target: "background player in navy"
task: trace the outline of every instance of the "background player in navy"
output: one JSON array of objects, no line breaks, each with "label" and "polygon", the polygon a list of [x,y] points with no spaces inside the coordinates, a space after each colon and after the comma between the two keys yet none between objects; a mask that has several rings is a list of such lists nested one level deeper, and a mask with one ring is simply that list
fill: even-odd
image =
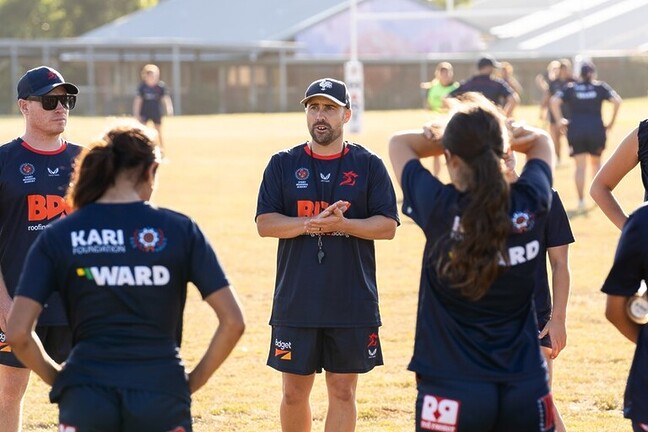
[{"label": "background player in navy", "polygon": [[[155,207],[148,202],[154,189],[159,153],[152,140],[139,128],[119,127],[113,129],[83,157],[77,165],[69,198],[75,211],[46,230],[31,248],[22,274],[8,325],[9,340],[19,358],[53,388],[49,399],[59,404],[60,430],[91,431],[191,431],[190,395],[201,387],[228,356],[243,332],[244,324],[240,307],[212,248],[200,229],[190,218],[170,210]],[[204,299],[215,311],[219,324],[203,357],[187,376],[178,352],[188,282],[194,283]],[[54,290],[60,292],[74,334],[73,351],[63,367],[46,354],[31,331],[45,301]]]},{"label": "background player in navy", "polygon": [[[538,255],[539,261],[534,294],[534,302],[537,320],[541,348],[547,364],[549,385],[552,389],[553,367],[553,362],[565,347],[567,342],[566,325],[567,306],[570,292],[569,244],[575,242],[568,217],[557,191],[553,190],[551,208],[548,215],[545,227],[544,240],[546,251],[541,251]],[[515,182],[518,178],[515,168],[515,153],[511,153],[511,157],[506,158],[506,175],[509,182]],[[555,432],[564,432],[566,427],[558,409],[554,404]],[[547,273],[546,259],[548,256],[552,274],[551,291]]]},{"label": "background player in navy", "polygon": [[500,68],[502,65],[490,56],[480,58],[477,64],[478,73],[467,80],[463,81],[460,86],[449,94],[450,97],[455,97],[468,92],[477,92],[482,94],[498,106],[502,108],[506,116],[509,117],[519,102],[519,97],[515,91],[503,80],[492,76],[496,68]]},{"label": "background player in navy", "polygon": [[[16,359],[11,346],[7,345],[3,332],[7,327],[7,319],[22,266],[29,247],[49,223],[68,213],[69,209],[63,198],[69,182],[72,162],[79,153],[80,147],[65,140],[62,135],[66,128],[69,112],[75,105],[78,88],[70,83],[66,83],[59,72],[44,65],[25,72],[19,81],[17,88],[18,105],[25,121],[25,132],[18,138],[0,147],[0,414],[0,431],[13,432],[20,429],[23,397],[29,380],[29,371]],[[63,361],[69,352],[71,336],[58,293],[47,300],[48,307],[39,320],[36,330],[49,354],[59,361]]]},{"label": "background player in navy", "polygon": [[[568,84],[552,96],[550,103],[551,113],[561,126],[561,131],[566,134],[570,150],[570,154],[574,159],[576,167],[575,174],[575,181],[578,197],[578,211],[585,210],[584,192],[587,160],[588,154],[593,177],[600,170],[600,157],[605,147],[607,131],[612,127],[616,119],[622,99],[607,83],[595,80],[595,69],[591,63],[584,63],[581,68],[580,81]],[[613,105],[612,115],[608,125],[604,124],[601,109],[604,100],[610,101]],[[561,107],[563,103],[567,105],[570,118],[565,120]]]},{"label": "background player in navy", "polygon": [[133,114],[142,124],[146,124],[151,120],[158,134],[158,138],[161,148],[163,148],[162,133],[161,126],[162,122],[162,118],[164,114],[172,116],[174,112],[171,98],[168,93],[165,83],[160,80],[160,71],[158,66],[153,64],[146,64],[141,71],[141,82],[138,88],[136,97],[133,102]]},{"label": "background player in navy", "polygon": [[[561,162],[562,152],[562,138],[563,134],[561,125],[553,115],[549,109],[549,104],[551,97],[569,83],[574,82],[571,70],[571,62],[567,59],[554,60],[550,65],[555,65],[555,70],[548,76],[548,80],[543,88],[543,100],[541,106],[541,119],[548,118],[549,122],[549,129],[550,135],[554,143],[558,166]],[[565,103],[561,108],[563,117],[567,119],[570,117],[568,113],[568,107]]]},{"label": "background player in navy", "polygon": [[[451,430],[462,432],[481,431],[554,431],[552,398],[548,386],[544,361],[539,349],[538,334],[532,300],[539,261],[538,255],[543,249],[545,221],[550,203],[553,156],[551,141],[543,131],[512,128],[511,148],[527,154],[527,162],[519,179],[510,187],[503,173],[503,157],[509,150],[503,117],[491,103],[478,94],[470,94],[450,120],[444,130],[439,127],[430,140],[420,131],[406,131],[393,135],[390,141],[390,154],[395,174],[403,189],[403,210],[424,230],[427,240],[423,257],[414,355],[408,368],[417,373],[418,391],[416,410],[416,431]],[[420,159],[441,153],[445,154],[452,184],[445,185],[423,168]]]},{"label": "background player in navy", "polygon": [[605,316],[619,331],[623,335],[636,345],[634,356],[626,386],[624,398],[624,416],[632,421],[633,431],[639,432],[648,430],[648,389],[646,385],[648,381],[648,326],[635,323],[629,318],[626,307],[628,301],[638,290],[642,281],[648,280],[648,244],[646,240],[648,236],[648,206],[644,204],[630,216],[623,227],[612,267],[601,289],[607,296]]},{"label": "background player in navy", "polygon": [[604,213],[618,228],[622,229],[628,217],[614,196],[613,190],[619,183],[636,165],[640,164],[641,177],[644,190],[643,201],[648,201],[648,119],[645,119],[624,138],[594,178],[590,187],[591,196]]},{"label": "background player in navy", "polygon": [[308,86],[303,101],[311,140],[273,155],[264,173],[258,197],[256,220],[259,235],[279,238],[276,281],[271,319],[272,337],[268,365],[282,372],[283,394],[280,411],[282,431],[310,432],[312,419],[309,398],[316,372],[325,369],[329,403],[325,428],[326,432],[346,432],[355,430],[356,416],[355,398],[358,375],[383,364],[378,329],[381,324],[376,283],[374,239],[393,239],[398,222],[395,192],[385,166],[379,157],[360,145],[343,140],[343,127],[352,116],[346,85],[340,81],[324,77]]}]

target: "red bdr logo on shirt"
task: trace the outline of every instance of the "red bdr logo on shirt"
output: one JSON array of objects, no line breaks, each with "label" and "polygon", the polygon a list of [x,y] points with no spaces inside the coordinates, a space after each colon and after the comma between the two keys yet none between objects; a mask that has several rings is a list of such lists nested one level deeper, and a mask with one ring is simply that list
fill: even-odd
[{"label": "red bdr logo on shirt", "polygon": [[459,401],[439,397],[425,394],[421,411],[421,428],[425,430],[448,432],[456,432],[460,405]]}]

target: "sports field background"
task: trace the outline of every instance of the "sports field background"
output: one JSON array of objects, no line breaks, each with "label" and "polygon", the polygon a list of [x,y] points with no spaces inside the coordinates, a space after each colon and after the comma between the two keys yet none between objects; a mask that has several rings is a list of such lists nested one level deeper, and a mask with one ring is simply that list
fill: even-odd
[{"label": "sports field background", "polygon": [[[184,212],[196,219],[213,243],[246,311],[247,331],[231,356],[206,386],[193,396],[194,431],[280,431],[278,408],[281,395],[281,375],[264,365],[270,342],[269,317],[275,271],[276,239],[263,239],[257,236],[254,220],[257,192],[264,167],[272,153],[305,141],[309,138],[303,113],[174,117],[163,120],[168,161],[159,172],[159,184],[153,200],[158,204]],[[569,213],[576,240],[570,251],[572,290],[568,312],[568,344],[555,363],[554,396],[570,431],[628,431],[631,424],[621,416],[622,397],[633,348],[604,318],[605,297],[599,290],[613,257],[619,232],[589,200],[587,213],[575,214],[576,198],[573,182],[573,163],[567,158],[564,144],[564,164],[555,171],[555,184]],[[378,279],[383,323],[380,336],[386,365],[360,377],[358,389],[358,432],[399,432],[413,430],[414,378],[406,369],[412,350],[419,274],[423,237],[421,231],[405,216],[394,240],[377,242]],[[369,147],[384,158],[388,166],[387,143],[390,134],[397,130],[420,127],[428,118],[423,110],[365,112],[363,133],[345,137]],[[210,309],[200,301],[196,290],[191,288],[186,310],[183,355],[189,367],[195,364],[210,339],[216,322]],[[32,378],[26,399],[24,431],[56,431],[57,407],[48,403],[46,386],[36,377]],[[644,116],[647,98],[624,100],[616,125],[611,132],[605,157]],[[117,119],[75,117],[72,112],[67,134],[68,140],[86,145]],[[617,187],[617,195],[625,209],[638,207],[644,194],[637,168]],[[312,395],[314,431],[322,431],[326,407],[325,381],[319,376]],[[20,117],[0,117],[0,143],[20,136],[24,126]],[[537,106],[519,107],[515,117],[539,126]]]}]

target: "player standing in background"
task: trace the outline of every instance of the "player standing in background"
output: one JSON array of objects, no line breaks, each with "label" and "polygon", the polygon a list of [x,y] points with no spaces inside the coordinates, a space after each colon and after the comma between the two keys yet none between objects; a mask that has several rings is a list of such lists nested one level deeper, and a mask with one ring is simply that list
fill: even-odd
[{"label": "player standing in background", "polygon": [[644,189],[644,201],[648,201],[648,119],[645,119],[624,138],[594,178],[590,187],[590,194],[594,200],[611,222],[615,224],[618,228],[622,229],[628,217],[614,196],[613,190],[619,183],[636,165],[640,163],[641,178]]},{"label": "player standing in background", "polygon": [[[636,345],[633,359],[625,389],[623,415],[632,421],[632,431],[637,432],[648,431],[648,399],[646,395],[646,382],[648,382],[648,327],[645,323],[645,308],[639,308],[640,315],[636,321],[630,318],[632,309],[627,303],[632,299],[637,299],[636,294],[642,283],[648,280],[648,273],[646,265],[648,258],[648,207],[645,203],[629,217],[623,226],[612,267],[601,289],[607,296],[605,316],[623,336]],[[642,303],[646,301],[644,296]]]},{"label": "player standing in background", "polygon": [[173,105],[164,82],[160,80],[160,71],[158,66],[153,64],[146,64],[141,71],[141,82],[138,88],[136,97],[133,102],[133,114],[142,124],[146,125],[151,120],[157,132],[161,149],[163,149],[162,130],[161,131],[162,118],[164,114],[171,116],[174,114]]},{"label": "player standing in background", "polygon": [[[553,404],[547,381],[545,363],[539,350],[538,333],[533,304],[535,278],[540,262],[537,255],[543,249],[545,224],[551,199],[553,151],[550,139],[543,131],[520,127],[512,129],[510,143],[502,114],[481,95],[471,93],[459,106],[445,128],[438,126],[430,139],[422,131],[406,131],[395,134],[390,140],[389,150],[394,172],[403,189],[403,210],[424,230],[426,241],[422,266],[414,354],[408,368],[416,373],[418,388],[416,407],[416,431],[459,430],[463,432],[506,431],[554,431]],[[528,161],[519,179],[510,186],[503,173],[503,160],[511,149],[525,153]],[[452,184],[444,185],[422,166],[420,159],[444,153]]]},{"label": "player standing in background", "polygon": [[[550,98],[568,84],[575,81],[571,72],[571,62],[567,59],[560,59],[550,64],[556,66],[555,70],[549,75],[549,79],[543,93],[543,100],[541,104],[541,119],[548,118],[549,122],[549,131],[554,143],[557,159],[557,165],[561,165],[562,143],[562,138],[563,134],[561,130],[561,126],[556,120],[549,108]],[[560,107],[564,118],[569,119],[568,105],[564,104]]]},{"label": "player standing in background", "polygon": [[[577,211],[585,211],[585,201],[584,194],[587,159],[588,155],[593,177],[597,174],[601,165],[600,158],[606,144],[607,131],[612,128],[616,119],[622,99],[607,83],[595,80],[595,69],[592,63],[583,63],[580,74],[581,81],[568,84],[551,97],[550,104],[551,112],[559,125],[562,133],[566,133],[571,155],[574,159],[576,164],[575,181],[578,197]],[[602,103],[606,100],[613,104],[613,111],[609,123],[604,124],[602,116]],[[563,103],[567,105],[570,118],[566,119],[563,115],[562,107]]]},{"label": "player standing in background", "polygon": [[[514,68],[512,64],[503,60],[500,64],[501,66],[498,70],[496,75],[509,85],[513,91],[517,94],[518,98],[518,103],[521,96],[523,92],[523,88],[521,84],[517,79],[515,75]],[[512,115],[512,110],[509,116],[510,118]]]},{"label": "player standing in background", "polygon": [[343,140],[343,127],[352,117],[346,83],[328,78],[315,80],[307,89],[303,101],[311,140],[273,155],[265,170],[259,192],[256,216],[257,230],[262,237],[279,238],[276,280],[271,320],[272,334],[268,365],[282,373],[283,393],[280,410],[282,432],[305,432],[311,430],[312,418],[309,398],[316,374],[325,369],[329,404],[325,427],[325,432],[350,432],[356,430],[356,393],[358,374],[367,372],[383,363],[379,334],[380,318],[376,274],[374,240],[393,238],[399,221],[395,193],[386,168],[378,156],[362,146]]},{"label": "player standing in background", "polygon": [[450,97],[456,97],[467,92],[477,92],[482,94],[496,105],[502,108],[505,115],[509,117],[519,102],[519,96],[506,82],[499,78],[493,77],[495,69],[500,68],[502,65],[493,58],[489,56],[485,56],[478,60],[477,67],[478,73],[469,79],[461,83],[460,86],[449,94]]},{"label": "player standing in background", "polygon": [[[434,80],[421,84],[421,88],[426,90],[424,105],[425,108],[430,111],[433,115],[441,113],[447,113],[448,107],[446,101],[447,95],[458,87],[459,83],[454,80],[453,66],[448,62],[440,62],[435,69]],[[441,167],[441,157],[433,157],[433,174],[438,177]]]},{"label": "player standing in background", "polygon": [[[16,358],[11,346],[7,344],[3,333],[7,328],[7,320],[20,274],[28,249],[49,223],[67,214],[70,210],[63,198],[70,180],[72,162],[79,153],[81,148],[66,141],[63,136],[67,124],[69,112],[75,106],[78,89],[75,85],[66,82],[58,71],[46,66],[40,66],[26,72],[19,80],[17,88],[18,105],[26,124],[22,136],[0,147],[0,430],[4,432],[20,431],[21,427],[23,397],[28,384],[30,371]],[[58,293],[53,293],[45,302],[46,309],[38,321],[36,332],[49,355],[62,362],[68,355],[72,337]]]},{"label": "player standing in background", "polygon": [[[148,202],[154,190],[160,151],[141,128],[114,127],[78,161],[68,199],[75,212],[51,226],[40,235],[28,254],[25,269],[39,269],[22,273],[8,325],[8,336],[18,357],[52,387],[49,399],[59,405],[59,430],[136,432],[143,431],[191,431],[190,395],[203,386],[231,352],[244,330],[243,316],[235,296],[211,246],[197,225],[185,215],[153,206]],[[179,354],[183,313],[189,281],[195,285],[218,319],[218,326],[204,354],[193,370],[187,373]],[[74,348],[63,366],[46,354],[31,332],[45,301],[54,292],[60,292],[74,335]]]}]

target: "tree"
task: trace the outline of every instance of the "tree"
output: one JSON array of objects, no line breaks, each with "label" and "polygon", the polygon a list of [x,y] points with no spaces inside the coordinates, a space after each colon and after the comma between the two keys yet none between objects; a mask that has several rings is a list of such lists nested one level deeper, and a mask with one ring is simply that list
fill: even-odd
[{"label": "tree", "polygon": [[120,17],[141,9],[156,5],[158,0],[56,0],[0,0],[0,38],[42,39],[46,39],[78,36]]}]

